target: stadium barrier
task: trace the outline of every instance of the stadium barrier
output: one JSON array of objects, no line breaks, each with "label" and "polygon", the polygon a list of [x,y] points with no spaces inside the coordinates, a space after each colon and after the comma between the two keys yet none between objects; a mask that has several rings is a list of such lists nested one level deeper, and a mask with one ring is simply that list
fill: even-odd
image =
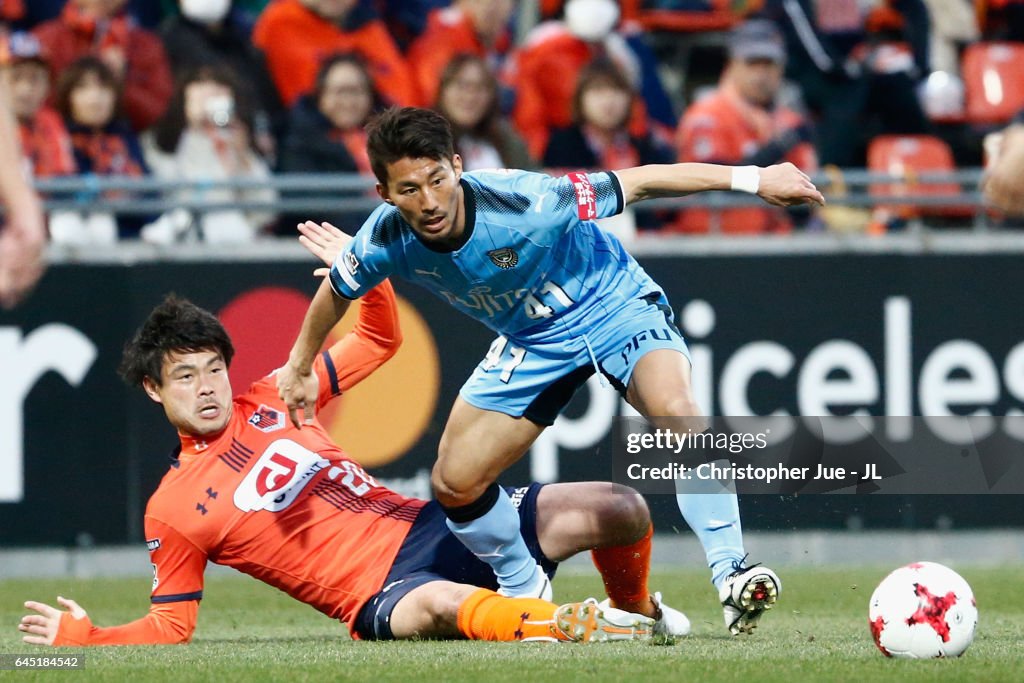
[{"label": "stadium barrier", "polygon": [[[881,239],[811,236],[771,239],[638,240],[631,246],[643,266],[664,286],[694,357],[697,399],[716,414],[818,414],[861,410],[877,415],[986,411],[994,415],[1018,414],[1024,406],[1024,332],[1013,322],[1024,305],[1024,235],[907,235]],[[53,265],[27,304],[0,316],[0,545],[72,545],[77,542],[120,543],[141,540],[144,503],[166,469],[176,438],[159,409],[138,390],[125,388],[114,374],[124,341],[167,292],[174,291],[221,315],[239,350],[231,373],[237,391],[283,362],[315,287],[312,259],[291,239],[222,250],[194,244],[162,249],[141,245],[53,251]],[[451,401],[492,340],[489,331],[417,287],[398,281],[405,341],[400,354],[320,417],[346,450],[383,480],[410,494],[429,495],[429,468]],[[1024,525],[1024,509],[1016,496],[761,496],[743,499],[744,524],[750,529],[962,528]],[[593,380],[576,397],[563,418],[502,481],[608,479],[612,468],[606,440],[623,407],[617,395]],[[650,498],[660,529],[681,525],[672,497]],[[501,306],[505,298],[482,290],[471,295],[481,308]]]},{"label": "stadium barrier", "polygon": [[[265,179],[235,179],[212,181],[172,181],[149,177],[144,178],[77,176],[41,179],[36,182],[49,211],[100,211],[123,215],[154,217],[179,207],[196,214],[233,209],[315,217],[319,213],[367,214],[379,204],[372,177],[346,174],[278,174]],[[832,169],[813,178],[829,201],[826,222],[839,229],[868,222],[868,217],[835,216],[837,210],[866,212],[882,206],[886,211],[906,214],[911,228],[944,227],[968,227],[981,232],[1000,224],[998,220],[985,206],[978,188],[984,173],[979,169],[966,169],[953,172],[928,172],[891,175],[856,169]],[[634,205],[633,210],[641,214],[691,208],[725,209],[765,205],[759,198],[741,193],[711,192],[680,199],[657,199]],[[232,201],[210,199],[223,196],[223,190],[253,190],[271,187],[280,194],[275,200],[249,198]],[[717,230],[717,221],[712,220],[712,231]]]}]

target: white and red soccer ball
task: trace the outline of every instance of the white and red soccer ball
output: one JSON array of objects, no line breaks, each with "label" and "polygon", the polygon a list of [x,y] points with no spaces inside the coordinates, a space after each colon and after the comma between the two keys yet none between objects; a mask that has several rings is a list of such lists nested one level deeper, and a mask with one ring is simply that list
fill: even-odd
[{"label": "white and red soccer ball", "polygon": [[978,614],[975,599],[971,588],[961,576],[944,565],[931,562],[916,562],[894,570],[877,587],[871,597],[869,608],[869,625],[876,645],[885,656],[918,659],[961,656],[973,640]]}]

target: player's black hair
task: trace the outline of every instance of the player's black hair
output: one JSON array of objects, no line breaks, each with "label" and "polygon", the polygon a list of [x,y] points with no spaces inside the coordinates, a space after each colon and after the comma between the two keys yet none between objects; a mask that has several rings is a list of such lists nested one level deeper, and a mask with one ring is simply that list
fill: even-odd
[{"label": "player's black hair", "polygon": [[380,184],[387,185],[387,165],[405,158],[424,158],[438,161],[451,160],[454,155],[453,136],[449,122],[440,114],[431,110],[413,107],[392,107],[384,111],[370,121],[366,128],[368,136],[367,149],[372,169]]},{"label": "player's black hair", "polygon": [[171,293],[152,311],[147,319],[125,346],[118,372],[122,379],[130,385],[141,386],[144,378],[148,377],[159,386],[163,361],[168,353],[193,353],[201,351],[214,351],[220,354],[229,367],[234,354],[234,347],[227,332],[215,315],[187,300]]}]

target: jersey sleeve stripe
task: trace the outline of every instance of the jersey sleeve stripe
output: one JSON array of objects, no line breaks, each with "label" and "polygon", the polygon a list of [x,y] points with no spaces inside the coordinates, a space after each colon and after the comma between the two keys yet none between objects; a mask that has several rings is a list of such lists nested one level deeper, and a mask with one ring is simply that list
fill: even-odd
[{"label": "jersey sleeve stripe", "polygon": [[337,396],[341,393],[335,366],[329,352],[325,350],[322,355],[330,383],[332,396]]},{"label": "jersey sleeve stripe", "polygon": [[[336,273],[348,284],[355,290],[359,290],[358,283],[344,272],[344,268],[339,268],[335,266],[331,270],[328,276],[329,283],[334,293],[340,297],[349,300],[355,299],[341,291],[340,286],[336,281]],[[351,279],[351,284],[347,281]]]},{"label": "jersey sleeve stripe", "polygon": [[154,596],[151,597],[151,602],[155,604],[159,604],[197,600],[201,600],[203,596],[203,592],[201,589],[200,591],[189,593]]},{"label": "jersey sleeve stripe", "polygon": [[614,171],[608,171],[607,175],[609,176],[612,185],[615,191],[616,195],[617,208],[615,212],[615,215],[622,213],[625,208],[625,202],[623,189],[620,179]]}]

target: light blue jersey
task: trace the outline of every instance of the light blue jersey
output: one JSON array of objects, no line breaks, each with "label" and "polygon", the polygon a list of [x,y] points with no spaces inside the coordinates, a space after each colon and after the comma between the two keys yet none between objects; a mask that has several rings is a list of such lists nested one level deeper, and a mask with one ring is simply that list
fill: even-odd
[{"label": "light blue jersey", "polygon": [[659,289],[615,237],[601,230],[592,220],[619,214],[625,205],[619,179],[612,173],[572,173],[560,178],[524,171],[482,171],[464,173],[461,180],[465,198],[467,242],[455,251],[439,251],[423,243],[394,206],[385,204],[374,211],[335,262],[329,278],[336,292],[349,299],[357,298],[388,276],[397,275],[422,285],[447,302],[505,336],[528,342],[587,331],[582,328],[596,305],[607,310],[641,294]]}]

